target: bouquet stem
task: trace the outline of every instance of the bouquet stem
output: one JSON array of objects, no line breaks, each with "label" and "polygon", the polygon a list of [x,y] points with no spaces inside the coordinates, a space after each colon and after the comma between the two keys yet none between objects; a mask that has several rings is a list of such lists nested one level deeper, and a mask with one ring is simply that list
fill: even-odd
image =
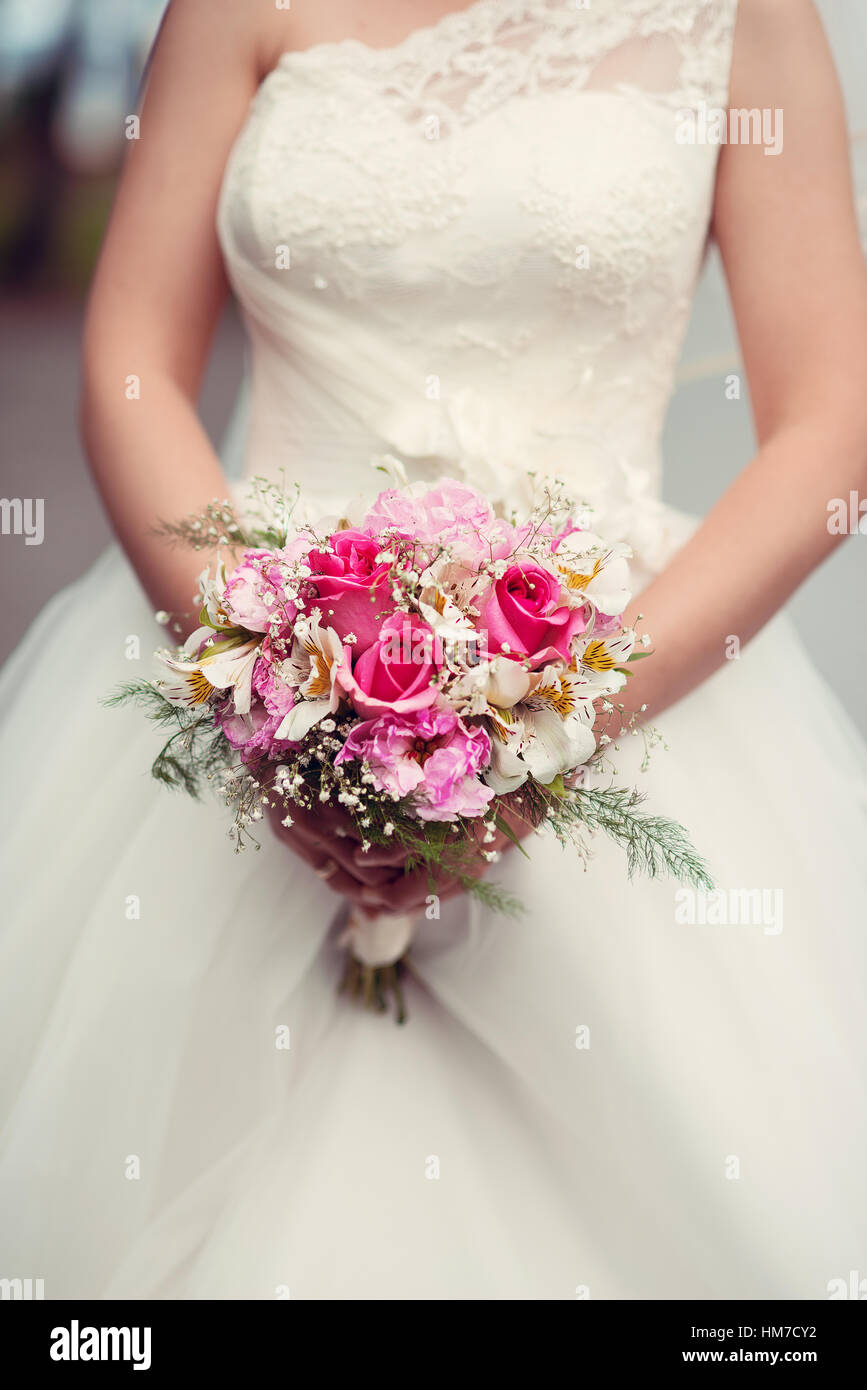
[{"label": "bouquet stem", "polygon": [[378,1012],[387,1012],[391,1004],[394,1009],[396,1024],[402,1024],[406,1021],[407,1013],[400,983],[400,978],[406,968],[404,957],[389,965],[375,966],[367,965],[349,955],[344,974],[337,993],[347,993],[350,997],[358,999],[365,1007]]}]

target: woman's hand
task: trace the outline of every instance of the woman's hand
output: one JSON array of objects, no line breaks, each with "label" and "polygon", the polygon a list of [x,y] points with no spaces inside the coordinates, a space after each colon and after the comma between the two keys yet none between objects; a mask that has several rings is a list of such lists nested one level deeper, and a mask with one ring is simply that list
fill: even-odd
[{"label": "woman's hand", "polygon": [[[287,812],[282,806],[271,807],[267,813],[277,836],[310,865],[337,895],[346,897],[370,917],[381,914],[410,912],[424,908],[432,895],[443,901],[465,890],[454,874],[420,867],[408,873],[404,869],[408,852],[401,847],[373,846],[366,852],[352,818],[345,812],[327,804],[308,811],[293,805],[290,811],[292,826],[283,825]],[[485,830],[480,820],[474,833],[479,851],[463,871],[473,878],[482,878],[491,866],[491,861],[482,854],[514,848],[514,840],[498,829],[492,841],[484,841]],[[516,794],[502,801],[499,814],[520,840],[535,828],[525,815]]]},{"label": "woman's hand", "polygon": [[[446,870],[430,870],[425,867],[419,867],[394,879],[388,890],[390,913],[419,911],[428,906],[431,897],[446,900],[466,890],[460,880]],[[483,856],[492,852],[499,854],[516,846],[513,838],[498,829],[491,840],[484,839],[487,832],[481,820],[475,823],[474,832],[477,852],[462,868],[463,873],[474,879],[480,879],[488,873],[494,861]],[[518,841],[524,838],[537,828],[527,817],[518,799],[520,792],[501,799],[498,811],[499,818],[507,824]],[[365,853],[358,847],[356,851],[356,862],[365,861],[369,866],[396,865],[395,852],[375,846]]]},{"label": "woman's hand", "polygon": [[394,883],[400,879],[406,853],[397,848],[383,852],[375,863],[362,853],[360,836],[351,817],[341,809],[325,804],[306,810],[293,804],[288,812],[293,824],[286,826],[287,809],[279,804],[269,808],[267,814],[277,836],[312,867],[319,877],[338,894],[347,898],[371,916],[389,911],[389,894]]}]

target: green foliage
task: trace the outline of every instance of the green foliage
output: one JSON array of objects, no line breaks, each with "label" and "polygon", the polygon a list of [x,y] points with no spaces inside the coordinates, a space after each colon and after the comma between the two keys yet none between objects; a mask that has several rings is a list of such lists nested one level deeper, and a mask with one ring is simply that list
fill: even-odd
[{"label": "green foliage", "polygon": [[198,800],[211,780],[226,773],[231,767],[231,748],[221,730],[214,722],[213,711],[208,704],[191,709],[174,705],[165,699],[156,685],[143,679],[124,685],[104,701],[109,708],[131,703],[144,708],[147,717],[158,726],[174,726],[174,730],[155,757],[151,769],[152,776],[164,786],[183,791]]},{"label": "green foliage", "polygon": [[592,834],[601,831],[626,851],[628,877],[641,873],[651,878],[670,877],[700,889],[711,890],[713,885],[706,863],[692,845],[682,825],[661,816],[648,814],[638,809],[645,797],[635,789],[610,787],[596,790],[580,790],[550,809],[549,818],[561,837],[585,830]]},{"label": "green foliage", "polygon": [[197,551],[212,552],[225,545],[236,549],[281,549],[294,531],[292,519],[298,500],[299,487],[287,488],[284,482],[277,483],[257,476],[249,482],[249,497],[243,520],[230,499],[213,499],[198,513],[192,513],[179,521],[160,521],[154,528],[155,534],[171,545],[182,545]]},{"label": "green foliage", "polygon": [[[408,803],[395,802],[369,790],[362,781],[362,766],[353,762],[337,768],[323,764],[311,754],[317,735],[314,730],[290,764],[302,772],[304,784],[293,800],[310,808],[325,789],[328,801],[337,801],[337,792],[357,794],[361,799],[361,809],[353,813],[357,831],[365,843],[401,848],[406,854],[407,871],[426,870],[433,894],[439,877],[449,876],[491,911],[516,916],[525,910],[514,894],[478,874],[484,847],[479,838],[480,826],[495,826],[526,855],[505,811],[534,829],[548,824],[562,844],[588,859],[590,837],[601,832],[623,848],[630,879],[640,873],[652,878],[668,876],[703,890],[714,888],[706,864],[679,823],[641,810],[645,797],[634,788],[566,789],[560,777],[546,788],[530,778],[516,794],[493,802],[483,822],[476,818],[460,818],[453,822],[425,822],[412,815]],[[212,780],[228,778],[238,810],[258,804],[263,790],[272,797],[280,796],[273,788],[273,772],[266,764],[254,778],[246,768],[240,778],[232,751],[208,704],[191,708],[169,704],[155,684],[141,680],[123,686],[105,702],[109,707],[130,703],[143,707],[155,725],[175,727],[153,761],[152,774],[161,784],[198,798]],[[247,826],[242,816],[237,825]]]}]

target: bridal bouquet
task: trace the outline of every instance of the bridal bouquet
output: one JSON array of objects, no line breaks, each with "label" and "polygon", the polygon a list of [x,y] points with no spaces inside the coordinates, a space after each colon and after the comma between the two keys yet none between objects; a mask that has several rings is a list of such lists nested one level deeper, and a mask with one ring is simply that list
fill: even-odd
[{"label": "bridal bouquet", "polygon": [[[288,827],[294,810],[329,803],[348,812],[363,847],[399,844],[409,867],[447,873],[496,910],[520,911],[520,903],[478,874],[479,858],[492,860],[497,829],[519,845],[514,826],[547,827],[586,858],[592,833],[602,830],[625,847],[629,874],[639,869],[709,886],[706,869],[679,825],[641,811],[638,791],[609,784],[604,724],[649,640],[622,624],[629,596],[628,548],[599,537],[556,485],[526,518],[499,518],[483,495],[464,483],[444,478],[434,484],[387,488],[352,525],[346,516],[295,524],[290,499],[273,485],[257,481],[256,525],[242,524],[231,504],[215,502],[202,515],[162,529],[173,538],[218,551],[217,563],[201,575],[201,624],[180,647],[158,653],[159,676],[124,688],[114,700],[142,700],[153,718],[175,727],[152,767],[156,778],[196,794],[213,778],[235,814],[231,832],[237,849],[256,841],[253,827],[274,807]],[[353,949],[347,982],[382,1007],[386,990],[398,991],[398,966],[411,934],[411,922],[369,922],[354,913],[346,936]],[[228,546],[239,561],[229,570],[219,553]]]}]

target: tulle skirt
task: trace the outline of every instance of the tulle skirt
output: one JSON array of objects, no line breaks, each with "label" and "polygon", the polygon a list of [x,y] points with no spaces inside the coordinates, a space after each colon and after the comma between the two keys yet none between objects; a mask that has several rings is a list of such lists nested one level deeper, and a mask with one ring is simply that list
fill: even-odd
[{"label": "tulle skirt", "polygon": [[114,550],[48,606],[3,672],[0,756],[4,779],[0,961],[2,1120],[0,1274],[45,1279],[45,1297],[376,1299],[825,1298],[831,1281],[867,1269],[865,939],[864,752],[857,733],[782,618],[660,722],[669,747],[640,772],[640,740],[628,740],[618,759],[621,781],[640,784],[653,808],[681,820],[710,862],[720,893],[711,905],[693,901],[670,882],[628,881],[621,851],[600,841],[588,867],[543,834],[491,870],[525,902],[520,920],[497,917],[467,900],[451,901],[417,933],[405,1027],[338,998],[340,902],[307,866],[265,833],[260,851],[233,855],[218,799],[195,803],[158,787],[148,775],[159,736],[134,709],[109,710],[100,702],[118,683],[146,672],[160,634],[126,561]]}]

